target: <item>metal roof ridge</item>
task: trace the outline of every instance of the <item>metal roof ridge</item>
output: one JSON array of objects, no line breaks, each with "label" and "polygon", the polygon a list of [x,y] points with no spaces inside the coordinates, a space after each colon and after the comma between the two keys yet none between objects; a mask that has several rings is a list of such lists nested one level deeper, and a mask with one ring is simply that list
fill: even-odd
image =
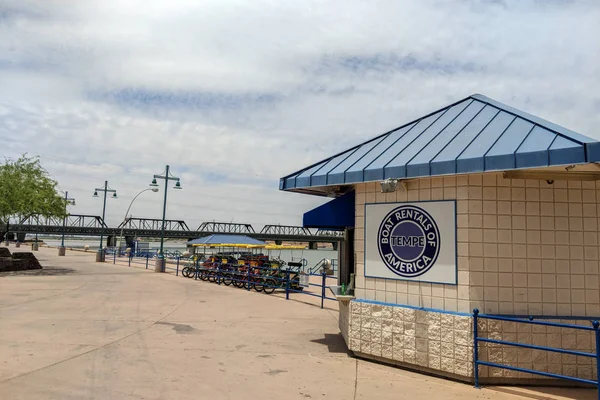
[{"label": "metal roof ridge", "polygon": [[493,99],[481,94],[476,93],[469,96],[472,98],[500,109],[501,110],[539,126],[556,134],[567,139],[578,142],[582,144],[599,142],[597,140],[585,135],[576,132],[555,123],[533,115]]}]

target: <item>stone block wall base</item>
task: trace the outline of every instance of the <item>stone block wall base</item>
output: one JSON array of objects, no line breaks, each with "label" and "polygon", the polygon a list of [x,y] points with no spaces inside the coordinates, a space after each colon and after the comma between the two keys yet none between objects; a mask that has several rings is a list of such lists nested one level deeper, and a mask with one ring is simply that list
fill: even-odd
[{"label": "stone block wall base", "polygon": [[59,247],[58,250],[58,256],[65,256],[66,252],[66,248],[64,247]]},{"label": "stone block wall base", "polygon": [[160,258],[158,256],[155,260],[155,272],[164,272],[166,260],[164,258]]},{"label": "stone block wall base", "polygon": [[385,358],[353,351],[355,357],[363,360],[372,361],[382,364],[397,367],[414,372],[422,373],[427,375],[451,379],[457,381],[473,384],[474,382],[473,378],[446,372],[416,365],[397,361]]},{"label": "stone block wall base", "polygon": [[20,244],[21,246],[20,242],[16,242],[15,246],[16,248],[20,248]]},{"label": "stone block wall base", "polygon": [[103,251],[97,251],[96,254],[96,262],[105,262],[105,252]]},{"label": "stone block wall base", "polygon": [[32,246],[32,251],[39,251],[39,244],[37,243],[33,243]]}]

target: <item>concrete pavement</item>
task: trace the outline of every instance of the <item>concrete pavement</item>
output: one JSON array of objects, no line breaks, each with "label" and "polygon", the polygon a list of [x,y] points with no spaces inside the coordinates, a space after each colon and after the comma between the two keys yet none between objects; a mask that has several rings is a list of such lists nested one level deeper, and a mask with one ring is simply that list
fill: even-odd
[{"label": "concrete pavement", "polygon": [[337,312],[301,302],[164,274],[157,274],[149,270],[94,262],[94,253],[68,252],[66,257],[58,257],[56,249],[41,248],[37,254],[45,270],[0,274],[0,400],[157,399],[415,399],[588,399],[596,398],[596,390],[494,388],[474,389],[468,385],[426,376],[351,358],[337,330]]}]

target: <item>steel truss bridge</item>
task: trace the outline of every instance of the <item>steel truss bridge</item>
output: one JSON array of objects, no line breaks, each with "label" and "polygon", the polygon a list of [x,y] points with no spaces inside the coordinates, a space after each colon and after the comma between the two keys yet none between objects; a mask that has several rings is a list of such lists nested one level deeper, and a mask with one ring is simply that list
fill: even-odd
[{"label": "steel truss bridge", "polygon": [[[34,233],[41,234],[93,236],[103,235],[116,237],[120,235],[127,237],[159,237],[161,233],[162,220],[158,219],[138,218],[128,218],[116,227],[109,227],[100,216],[71,214],[64,219],[60,218],[48,218],[34,215],[10,222],[8,231],[19,234]],[[184,220],[165,220],[165,238],[191,239],[214,234],[243,234],[261,240],[272,240],[280,242],[337,243],[345,239],[344,231],[328,230],[318,230],[312,231],[307,228],[297,226],[275,225],[265,225],[258,233],[250,224],[215,222],[204,222],[195,230],[190,230]]]}]

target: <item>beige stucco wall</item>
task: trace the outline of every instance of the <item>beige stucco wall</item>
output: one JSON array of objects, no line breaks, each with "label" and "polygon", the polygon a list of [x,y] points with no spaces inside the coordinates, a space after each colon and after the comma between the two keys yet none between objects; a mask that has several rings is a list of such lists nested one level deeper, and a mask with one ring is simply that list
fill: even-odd
[{"label": "beige stucco wall", "polygon": [[[491,173],[407,181],[408,190],[399,189],[394,193],[381,193],[378,182],[357,185],[356,210],[356,294],[358,298],[470,313],[475,306],[486,313],[580,316],[600,316],[600,277],[598,265],[598,214],[600,194],[595,182],[556,181],[550,186],[545,181],[514,179],[503,179],[501,174]],[[457,199],[458,286],[368,278],[364,278],[364,203],[433,200]]]},{"label": "beige stucco wall", "polygon": [[[379,182],[356,185],[356,298],[389,304],[354,302],[341,310],[340,326],[345,325],[345,337],[351,350],[361,354],[419,368],[436,370],[445,374],[472,377],[472,323],[466,323],[473,308],[479,308],[482,313],[558,316],[600,316],[600,277],[598,265],[598,217],[600,213],[600,184],[596,187],[596,182],[556,181],[550,185],[545,181],[514,179],[504,179],[499,172],[407,181],[407,189],[400,188],[394,193],[381,193]],[[397,202],[450,199],[457,200],[458,285],[449,285],[369,278],[364,277],[364,203]],[[592,359],[531,350],[481,345],[481,359],[586,378],[596,377]],[[594,347],[590,332],[481,320],[480,329],[482,335],[544,346],[554,346],[590,352]],[[481,367],[481,377],[514,378],[532,378],[529,374]],[[589,321],[578,321],[585,326]],[[414,310],[424,308],[435,310]]]}]

